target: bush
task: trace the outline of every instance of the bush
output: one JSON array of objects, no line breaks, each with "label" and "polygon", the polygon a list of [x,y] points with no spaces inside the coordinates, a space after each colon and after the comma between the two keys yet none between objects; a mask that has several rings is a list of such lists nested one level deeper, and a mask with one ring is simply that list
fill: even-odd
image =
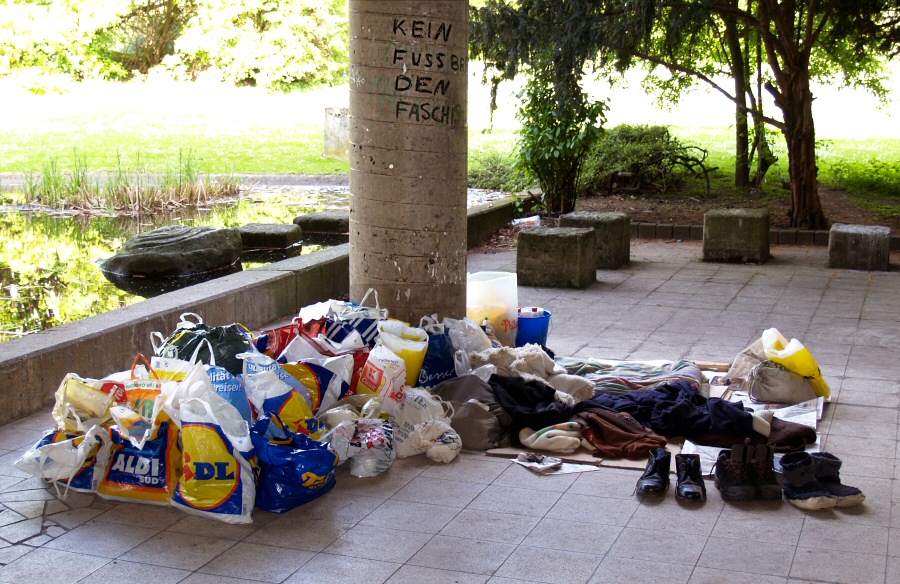
[{"label": "bush", "polygon": [[664,126],[631,125],[623,124],[606,131],[594,145],[588,154],[582,172],[582,183],[586,190],[593,192],[620,190],[645,190],[650,189],[662,191],[677,186],[686,175],[706,177],[709,170],[705,164],[707,152],[696,146],[684,145]]},{"label": "bush", "polygon": [[470,150],[468,169],[468,187],[475,188],[498,190],[508,192],[515,192],[523,190],[529,186],[528,178],[524,172],[516,163],[516,155],[512,153],[505,153],[494,149]]},{"label": "bush", "polygon": [[600,134],[606,106],[604,102],[589,102],[582,92],[576,101],[581,103],[579,108],[573,107],[571,102],[560,96],[561,89],[540,76],[534,76],[528,82],[522,96],[522,105],[517,115],[522,123],[518,144],[519,164],[538,181],[543,192],[543,204],[547,212],[554,216],[571,212],[575,207],[582,165],[588,152]]}]

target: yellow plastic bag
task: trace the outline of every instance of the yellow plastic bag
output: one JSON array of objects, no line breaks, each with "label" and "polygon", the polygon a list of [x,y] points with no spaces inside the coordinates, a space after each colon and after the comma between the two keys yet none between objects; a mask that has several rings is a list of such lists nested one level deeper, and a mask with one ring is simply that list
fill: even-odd
[{"label": "yellow plastic bag", "polygon": [[398,320],[386,320],[378,322],[379,339],[385,347],[398,356],[404,361],[406,369],[406,386],[415,387],[424,361],[428,346],[428,334],[424,329],[410,326]]},{"label": "yellow plastic bag", "polygon": [[810,381],[817,396],[830,398],[830,387],[824,378],[818,365],[809,350],[797,339],[788,340],[775,328],[771,328],[764,331],[761,338],[767,359],[782,365],[791,371],[802,376]]}]

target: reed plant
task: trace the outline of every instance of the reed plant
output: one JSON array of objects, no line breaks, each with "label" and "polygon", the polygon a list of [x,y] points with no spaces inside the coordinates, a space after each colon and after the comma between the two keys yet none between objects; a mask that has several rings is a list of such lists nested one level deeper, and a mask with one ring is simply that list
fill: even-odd
[{"label": "reed plant", "polygon": [[30,202],[53,208],[124,213],[135,213],[202,205],[217,201],[233,200],[241,196],[240,182],[231,175],[212,177],[200,169],[189,149],[186,153],[180,150],[177,165],[167,167],[164,173],[152,174],[141,163],[140,152],[136,156],[135,163],[129,166],[118,152],[116,169],[112,172],[90,173],[84,158],[75,153],[75,163],[72,171],[62,171],[55,156],[46,159],[39,174],[25,172],[24,189],[26,199]]}]

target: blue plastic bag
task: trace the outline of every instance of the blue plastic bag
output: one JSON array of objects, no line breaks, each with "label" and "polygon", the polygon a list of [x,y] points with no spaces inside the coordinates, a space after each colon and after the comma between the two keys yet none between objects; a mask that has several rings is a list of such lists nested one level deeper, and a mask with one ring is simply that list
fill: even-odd
[{"label": "blue plastic bag", "polygon": [[316,441],[303,434],[293,432],[284,426],[276,416],[261,415],[251,430],[251,437],[257,454],[260,471],[257,488],[256,505],[261,509],[275,513],[283,513],[313,500],[325,494],[335,486],[335,469],[337,458],[330,444]]},{"label": "blue plastic bag", "polygon": [[449,335],[445,332],[429,334],[426,354],[418,378],[417,387],[428,388],[435,386],[443,381],[456,377],[454,357],[455,351]]}]

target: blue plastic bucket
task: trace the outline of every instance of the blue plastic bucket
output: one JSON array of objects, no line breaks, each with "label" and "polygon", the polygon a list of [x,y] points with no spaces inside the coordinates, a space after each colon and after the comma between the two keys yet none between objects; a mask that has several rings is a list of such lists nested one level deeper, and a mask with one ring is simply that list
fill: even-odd
[{"label": "blue plastic bucket", "polygon": [[538,307],[525,307],[518,309],[516,347],[520,347],[530,343],[542,345],[546,345],[552,313],[548,310]]}]

